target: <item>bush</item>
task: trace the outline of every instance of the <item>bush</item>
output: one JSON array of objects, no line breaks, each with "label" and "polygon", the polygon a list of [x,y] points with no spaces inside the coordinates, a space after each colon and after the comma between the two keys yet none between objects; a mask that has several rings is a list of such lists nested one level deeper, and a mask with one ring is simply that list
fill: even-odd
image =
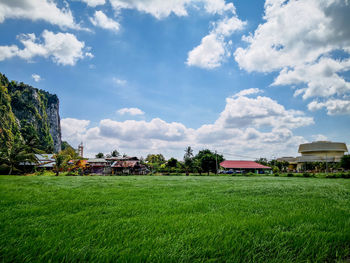
[{"label": "bush", "polygon": [[303,175],[303,177],[307,177],[305,178],[311,177],[310,173],[306,172],[304,172]]},{"label": "bush", "polygon": [[280,177],[279,173],[274,173],[274,176],[278,177],[279,175]]},{"label": "bush", "polygon": [[70,171],[66,173],[66,176],[77,176],[80,174],[76,171]]},{"label": "bush", "polygon": [[346,179],[350,179],[350,172],[346,173],[342,173],[341,176],[342,178]]},{"label": "bush", "polygon": [[295,176],[291,173],[288,173],[287,176],[288,177],[292,177]]}]

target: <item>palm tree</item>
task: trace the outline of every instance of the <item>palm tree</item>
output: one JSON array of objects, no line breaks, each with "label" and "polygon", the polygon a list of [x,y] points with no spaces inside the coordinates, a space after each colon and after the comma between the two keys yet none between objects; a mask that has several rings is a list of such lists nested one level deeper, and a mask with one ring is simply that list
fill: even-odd
[{"label": "palm tree", "polygon": [[10,175],[15,171],[19,171],[18,167],[19,169],[20,164],[28,164],[37,163],[37,160],[33,152],[30,151],[29,147],[23,144],[19,138],[15,138],[14,142],[11,147],[7,148],[2,148],[0,154],[0,162],[2,167],[9,170],[9,175]]},{"label": "palm tree", "polygon": [[61,153],[59,153],[54,155],[55,163],[55,170],[56,174],[54,175],[58,176],[61,169],[63,168],[67,161],[67,156]]},{"label": "palm tree", "polygon": [[193,151],[191,147],[189,146],[185,149],[184,162],[184,163],[186,175],[187,176],[189,175],[189,171],[193,165]]}]

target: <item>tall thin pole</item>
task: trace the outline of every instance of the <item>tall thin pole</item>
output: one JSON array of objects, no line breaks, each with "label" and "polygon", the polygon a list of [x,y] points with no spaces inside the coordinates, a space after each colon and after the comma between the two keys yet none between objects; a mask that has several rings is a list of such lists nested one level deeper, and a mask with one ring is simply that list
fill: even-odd
[{"label": "tall thin pole", "polygon": [[215,150],[216,164],[216,175],[218,171],[217,155],[217,151]]},{"label": "tall thin pole", "polygon": [[326,174],[328,174],[328,166],[327,153],[326,154]]}]

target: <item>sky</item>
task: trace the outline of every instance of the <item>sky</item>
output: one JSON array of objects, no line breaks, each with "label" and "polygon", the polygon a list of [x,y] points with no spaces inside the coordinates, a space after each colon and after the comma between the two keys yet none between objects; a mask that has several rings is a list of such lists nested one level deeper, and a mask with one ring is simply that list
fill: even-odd
[{"label": "sky", "polygon": [[75,148],[83,141],[85,156],[92,157],[99,152],[108,153],[115,149],[121,153],[136,156],[161,153],[167,158],[174,157],[182,159],[186,147],[191,146],[195,152],[206,148],[223,154],[226,159],[254,160],[261,157],[270,158],[285,156],[298,156],[298,144],[320,140],[350,143],[350,1],[346,0],[160,0],[0,0],[0,71],[10,78],[59,95],[62,137]]}]

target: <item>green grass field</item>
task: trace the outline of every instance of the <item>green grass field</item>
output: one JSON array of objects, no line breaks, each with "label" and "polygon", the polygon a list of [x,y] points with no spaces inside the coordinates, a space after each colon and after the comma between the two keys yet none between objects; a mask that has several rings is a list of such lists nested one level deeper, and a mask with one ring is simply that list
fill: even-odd
[{"label": "green grass field", "polygon": [[336,179],[271,177],[207,177],[163,176],[97,177],[5,176],[0,176],[0,262],[81,262],[85,261],[104,262],[116,261],[123,262],[224,262],[350,262],[350,180]]}]

